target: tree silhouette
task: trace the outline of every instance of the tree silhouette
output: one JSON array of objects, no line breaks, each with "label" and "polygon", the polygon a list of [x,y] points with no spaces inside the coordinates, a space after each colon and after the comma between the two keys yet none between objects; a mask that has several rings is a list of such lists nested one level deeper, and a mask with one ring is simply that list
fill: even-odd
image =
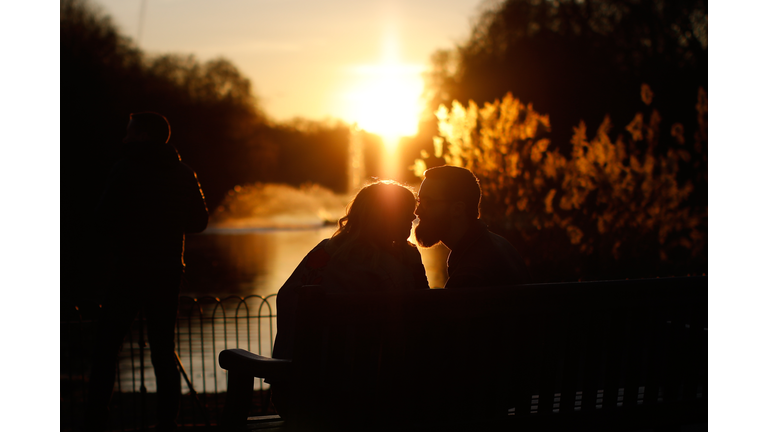
[{"label": "tree silhouette", "polygon": [[261,182],[283,182],[298,186],[305,183],[317,183],[338,192],[346,191],[347,174],[346,167],[349,126],[339,122],[316,122],[301,120],[284,123],[273,122],[263,111],[251,84],[230,61],[222,58],[202,62],[191,55],[146,55],[128,38],[119,33],[111,21],[87,0],[60,0],[61,100],[61,142],[66,154],[62,174],[64,209],[74,222],[65,230],[65,244],[72,248],[73,262],[64,269],[70,279],[93,285],[103,267],[89,237],[92,212],[98,201],[110,169],[118,156],[118,145],[124,135],[129,113],[148,110],[160,112],[168,118],[172,129],[170,143],[177,147],[184,161],[196,170],[209,207],[214,210],[235,186]]},{"label": "tree silhouette", "polygon": [[565,151],[572,127],[583,120],[588,124],[598,124],[607,113],[620,124],[628,123],[640,106],[635,103],[638,88],[645,82],[659,95],[655,102],[662,112],[686,112],[677,122],[691,126],[684,131],[690,141],[697,121],[688,101],[695,100],[699,87],[707,89],[707,2],[703,0],[684,0],[672,2],[641,0],[507,0],[484,11],[475,25],[468,40],[452,51],[437,51],[432,58],[433,68],[427,75],[428,111],[433,112],[441,105],[450,105],[454,99],[466,105],[470,99],[482,103],[501,98],[510,91],[524,103],[532,103],[539,111],[550,113],[553,145]]}]

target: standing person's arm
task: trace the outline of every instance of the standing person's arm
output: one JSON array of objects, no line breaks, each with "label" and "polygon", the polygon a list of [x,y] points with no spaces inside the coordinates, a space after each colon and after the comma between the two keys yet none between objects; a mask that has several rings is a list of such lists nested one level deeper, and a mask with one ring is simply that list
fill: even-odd
[{"label": "standing person's arm", "polygon": [[186,192],[190,198],[187,200],[188,206],[185,213],[184,233],[198,233],[203,231],[208,226],[209,215],[203,192],[201,188],[195,172],[190,168],[184,164],[181,165],[189,172],[187,176],[188,180]]}]

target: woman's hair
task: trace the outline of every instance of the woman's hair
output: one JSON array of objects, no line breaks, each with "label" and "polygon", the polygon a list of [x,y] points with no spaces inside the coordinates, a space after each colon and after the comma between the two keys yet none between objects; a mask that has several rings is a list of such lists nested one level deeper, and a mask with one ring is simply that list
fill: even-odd
[{"label": "woman's hair", "polygon": [[366,243],[382,246],[403,242],[402,238],[391,238],[393,233],[393,224],[402,221],[401,216],[407,212],[412,214],[415,209],[416,203],[414,192],[409,188],[397,182],[389,180],[383,180],[364,186],[347,206],[346,215],[339,219],[337,231],[333,234],[333,238],[338,238],[343,244]]}]

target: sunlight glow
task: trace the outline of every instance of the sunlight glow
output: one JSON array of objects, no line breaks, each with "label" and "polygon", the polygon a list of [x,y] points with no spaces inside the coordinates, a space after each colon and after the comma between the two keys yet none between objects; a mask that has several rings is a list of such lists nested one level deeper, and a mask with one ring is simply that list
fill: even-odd
[{"label": "sunlight glow", "polygon": [[419,75],[422,69],[418,66],[397,64],[391,65],[384,64],[373,66],[361,66],[354,69],[364,77],[350,93],[349,97],[352,107],[350,114],[362,129],[380,135],[388,142],[397,142],[391,138],[413,135],[417,132],[418,120],[421,110],[419,98],[423,88],[423,83]]},{"label": "sunlight glow", "polygon": [[407,64],[401,63],[398,58],[398,42],[391,31],[384,42],[382,59],[380,63],[354,66],[349,69],[354,78],[349,84],[345,96],[347,120],[358,124],[361,129],[381,136],[389,149],[394,150],[399,138],[416,134],[423,103],[420,99],[423,89],[422,73],[425,69],[424,65]]}]

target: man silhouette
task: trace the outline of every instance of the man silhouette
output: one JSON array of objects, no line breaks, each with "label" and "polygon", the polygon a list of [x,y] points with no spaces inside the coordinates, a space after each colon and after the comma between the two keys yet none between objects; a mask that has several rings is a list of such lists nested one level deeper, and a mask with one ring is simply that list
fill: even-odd
[{"label": "man silhouette", "polygon": [[85,430],[103,430],[108,416],[108,406],[114,383],[117,357],[124,338],[138,312],[142,311],[147,323],[147,332],[156,379],[158,403],[157,412],[158,430],[175,430],[180,397],[180,378],[176,362],[174,335],[181,278],[184,270],[183,256],[185,233],[203,232],[208,222],[208,213],[203,194],[194,171],[182,162],[175,148],[169,144],[170,127],[165,117],[152,111],[131,114],[119,159],[113,168],[96,211],[96,222],[101,235],[103,253],[109,254],[108,287],[95,337],[92,369],[89,384],[89,399],[85,421]]},{"label": "man silhouette", "polygon": [[445,284],[445,288],[459,288],[530,283],[531,279],[522,257],[516,249],[504,238],[489,231],[484,223],[479,220],[481,192],[479,181],[469,169],[452,166],[441,166],[426,170],[418,194],[418,203],[415,213],[419,220],[415,233],[416,238],[421,246],[430,247],[441,241],[450,251],[448,262],[448,279]]}]

